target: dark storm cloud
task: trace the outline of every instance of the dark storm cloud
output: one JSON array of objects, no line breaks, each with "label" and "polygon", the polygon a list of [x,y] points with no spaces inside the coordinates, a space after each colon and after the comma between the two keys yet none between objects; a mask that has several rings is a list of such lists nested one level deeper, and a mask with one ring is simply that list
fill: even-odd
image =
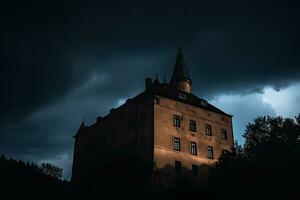
[{"label": "dark storm cloud", "polygon": [[[1,86],[5,97],[1,103],[1,113],[7,114],[20,115],[58,98],[66,91],[75,84],[79,84],[96,68],[107,68],[102,65],[93,66],[85,60],[93,59],[98,64],[108,59],[113,59],[117,56],[138,52],[138,57],[158,52],[162,49],[168,49],[169,53],[161,54],[170,60],[170,54],[175,54],[174,49],[180,45],[185,47],[190,69],[193,75],[195,85],[206,83],[205,87],[198,87],[203,94],[209,91],[218,92],[218,90],[232,90],[232,85],[258,88],[266,84],[272,84],[278,87],[289,83],[291,79],[296,79],[299,74],[298,37],[299,31],[297,5],[280,2],[262,2],[244,1],[234,3],[230,1],[188,2],[184,3],[180,1],[146,2],[137,1],[125,2],[94,2],[86,3],[78,1],[56,3],[51,1],[28,1],[15,3],[2,7],[3,23],[1,43],[1,55],[2,59],[1,76]],[[74,69],[74,60],[86,63],[79,69]],[[118,66],[113,70],[119,70],[128,64],[129,60],[124,59],[123,64]],[[157,63],[156,67],[162,67],[165,62]],[[130,73],[124,75],[130,79]]]},{"label": "dark storm cloud", "polygon": [[1,15],[0,50],[0,87],[1,91],[0,106],[0,151],[16,156],[38,159],[50,158],[71,151],[73,145],[71,138],[83,117],[90,123],[96,116],[106,114],[108,109],[118,105],[118,100],[129,98],[143,90],[144,77],[157,75],[162,79],[164,73],[169,80],[177,49],[180,45],[183,49],[193,81],[193,91],[198,95],[210,98],[225,93],[247,93],[260,92],[266,85],[281,89],[299,80],[300,70],[300,59],[298,51],[300,40],[298,2],[274,1],[120,1],[42,1],[30,1],[10,1],[0,6]]}]

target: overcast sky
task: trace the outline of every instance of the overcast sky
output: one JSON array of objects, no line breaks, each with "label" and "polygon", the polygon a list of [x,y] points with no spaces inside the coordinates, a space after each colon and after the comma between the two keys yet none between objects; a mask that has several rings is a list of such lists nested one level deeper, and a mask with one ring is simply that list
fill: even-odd
[{"label": "overcast sky", "polygon": [[1,90],[0,107],[0,152],[10,157],[38,162],[52,162],[64,168],[64,177],[70,177],[73,148],[73,138],[83,118],[89,124],[94,122],[97,116],[107,114],[110,108],[119,106],[126,99],[134,96],[143,91],[145,77],[149,76],[154,78],[156,73],[162,81],[164,74],[170,79],[178,46],[182,47],[193,82],[192,92],[198,96],[206,99],[226,112],[234,115],[234,134],[239,143],[243,143],[242,135],[246,124],[261,115],[293,117],[300,112],[300,58],[298,49],[300,44],[299,11],[299,4],[291,1],[213,1],[123,1],[61,1],[40,0],[16,1],[12,0],[0,5],[0,86]]}]

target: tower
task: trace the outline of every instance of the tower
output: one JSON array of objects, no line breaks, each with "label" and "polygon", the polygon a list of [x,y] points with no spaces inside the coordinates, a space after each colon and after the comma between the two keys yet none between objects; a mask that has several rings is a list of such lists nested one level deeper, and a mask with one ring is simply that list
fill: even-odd
[{"label": "tower", "polygon": [[178,51],[176,60],[172,76],[170,83],[175,86],[178,90],[185,91],[185,92],[189,93],[191,92],[191,88],[192,82],[190,78],[189,72],[188,72],[187,68],[181,48],[179,48]]}]

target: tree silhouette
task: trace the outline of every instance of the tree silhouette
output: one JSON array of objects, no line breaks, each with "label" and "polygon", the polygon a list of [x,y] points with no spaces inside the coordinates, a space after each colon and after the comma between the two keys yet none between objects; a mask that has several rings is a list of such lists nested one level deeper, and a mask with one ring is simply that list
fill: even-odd
[{"label": "tree silhouette", "polygon": [[[245,143],[243,147],[236,145],[233,147],[231,152],[224,152],[219,159],[216,168],[212,169],[209,180],[211,189],[218,199],[225,198],[263,198],[261,197],[270,198],[294,199],[298,194],[298,189],[300,185],[298,181],[300,177],[298,171],[300,164],[300,122],[300,114],[295,119],[276,117],[259,117],[255,119],[253,123],[249,123],[246,128],[244,135],[245,139]],[[228,193],[229,190],[233,193]]]},{"label": "tree silhouette", "polygon": [[60,168],[52,164],[48,163],[42,163],[41,165],[41,169],[42,173],[47,174],[45,175],[49,175],[56,178],[61,178],[62,176],[62,170],[63,172],[62,168]]},{"label": "tree silhouette", "polygon": [[[51,174],[45,174],[40,166],[36,165],[37,164],[11,159],[7,159],[4,155],[0,155],[0,199],[58,199],[66,198],[69,193],[69,189],[67,182],[57,178]],[[59,173],[56,174],[59,175]]]}]

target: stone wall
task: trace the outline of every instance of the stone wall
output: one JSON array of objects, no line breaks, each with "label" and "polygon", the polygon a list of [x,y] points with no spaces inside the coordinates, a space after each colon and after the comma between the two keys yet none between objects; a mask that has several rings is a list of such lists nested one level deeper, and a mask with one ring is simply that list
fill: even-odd
[{"label": "stone wall", "polygon": [[[154,165],[155,169],[160,169],[169,166],[175,167],[175,160],[180,161],[182,166],[188,169],[192,169],[192,164],[200,166],[205,165],[212,165],[216,162],[223,150],[230,150],[233,144],[232,125],[230,116],[220,114],[208,111],[201,108],[197,107],[173,100],[159,96],[157,96],[157,102],[154,106]],[[190,142],[197,142],[197,155],[192,155],[190,152]],[[180,152],[173,149],[174,137],[180,138]],[[174,114],[180,116],[180,128],[173,126],[173,118]],[[208,145],[213,147],[214,157],[213,159],[207,158],[207,147]],[[190,125],[190,120],[196,120],[196,132],[191,132],[189,127]],[[211,125],[212,129],[212,136],[206,136],[205,129],[206,124]],[[227,140],[222,140],[221,135],[221,129],[227,129]]]}]

